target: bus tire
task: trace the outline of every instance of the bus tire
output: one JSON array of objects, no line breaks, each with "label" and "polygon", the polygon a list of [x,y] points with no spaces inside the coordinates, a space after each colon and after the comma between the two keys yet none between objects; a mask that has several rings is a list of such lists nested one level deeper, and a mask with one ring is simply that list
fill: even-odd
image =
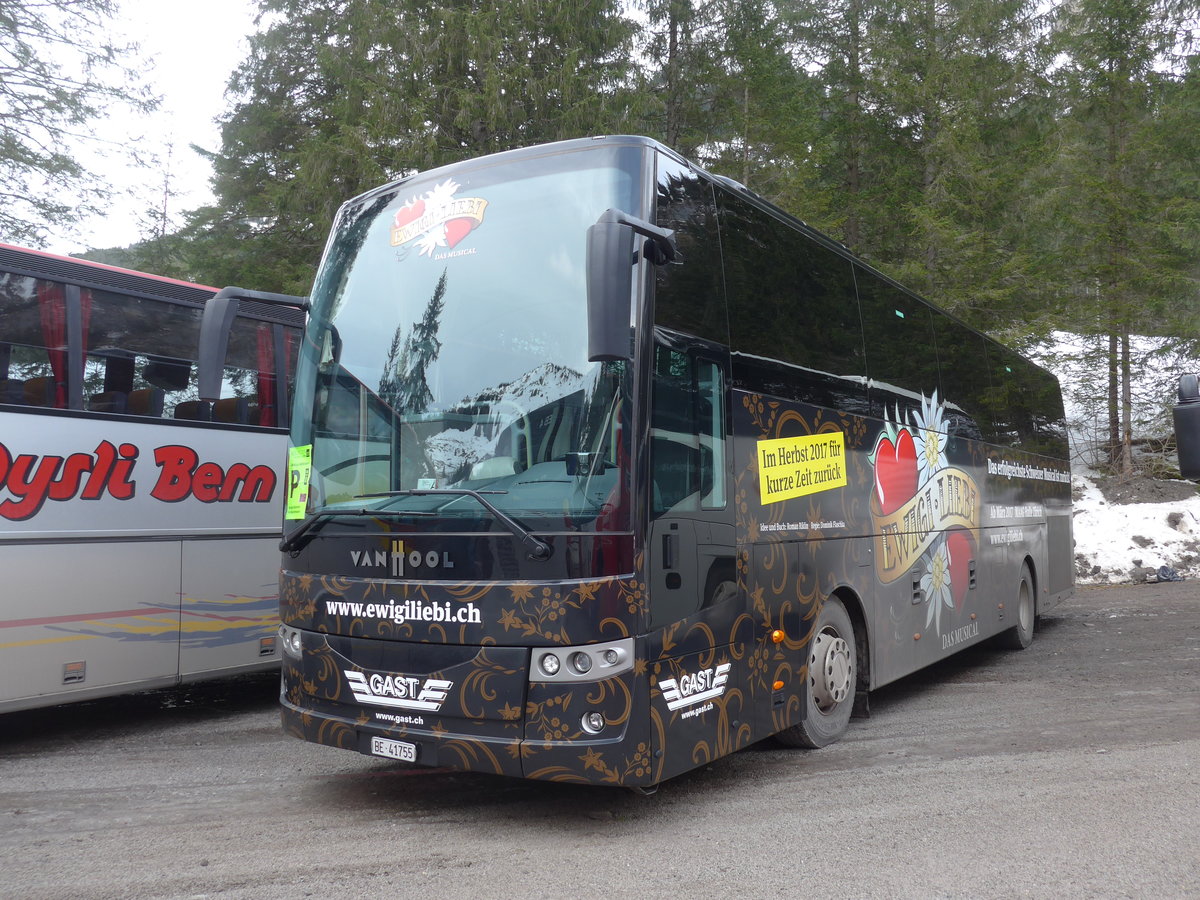
[{"label": "bus tire", "polygon": [[1022,650],[1028,647],[1033,641],[1036,617],[1036,600],[1031,573],[1028,564],[1022,565],[1020,578],[1014,600],[1016,624],[999,635],[1000,644],[1007,649]]},{"label": "bus tire", "polygon": [[847,730],[855,699],[857,668],[855,635],[852,622],[841,601],[831,595],[822,604],[809,650],[808,677],[804,696],[805,716],[800,722],[780,732],[777,737],[784,745],[811,748],[820,748],[839,740]]}]

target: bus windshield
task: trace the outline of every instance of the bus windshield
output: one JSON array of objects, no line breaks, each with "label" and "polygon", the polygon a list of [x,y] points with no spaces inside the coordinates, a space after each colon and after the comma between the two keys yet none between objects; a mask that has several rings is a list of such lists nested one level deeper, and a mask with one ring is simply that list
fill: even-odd
[{"label": "bus windshield", "polygon": [[344,207],[314,288],[309,332],[301,358],[293,443],[312,452],[308,514],[351,508],[438,519],[439,527],[494,529],[494,514],[465,491],[486,495],[489,504],[528,527],[549,530],[627,530],[627,491],[630,372],[624,362],[593,363],[587,360],[585,237],[587,228],[609,207],[636,211],[638,159],[636,149],[608,147],[531,160],[457,169],[406,180]]}]

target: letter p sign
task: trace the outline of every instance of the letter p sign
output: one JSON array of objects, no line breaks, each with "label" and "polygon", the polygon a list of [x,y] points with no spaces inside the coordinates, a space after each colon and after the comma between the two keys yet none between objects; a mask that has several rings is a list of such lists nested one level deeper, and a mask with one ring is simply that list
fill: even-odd
[{"label": "letter p sign", "polygon": [[288,468],[289,474],[285,516],[286,520],[302,519],[306,513],[308,494],[312,463],[312,444],[298,447],[290,447],[288,453]]}]

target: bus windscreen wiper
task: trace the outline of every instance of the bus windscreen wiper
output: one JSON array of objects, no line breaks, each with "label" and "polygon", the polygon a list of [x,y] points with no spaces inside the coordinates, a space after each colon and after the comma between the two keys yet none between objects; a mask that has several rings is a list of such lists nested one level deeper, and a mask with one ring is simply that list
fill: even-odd
[{"label": "bus windscreen wiper", "polygon": [[296,529],[284,536],[279,546],[280,551],[289,553],[299,549],[305,535],[321,524],[338,517],[385,517],[408,516],[429,516],[434,514],[426,511],[394,510],[367,508],[357,508],[335,509],[326,508],[312,513],[302,521]]},{"label": "bus windscreen wiper", "polygon": [[507,493],[503,491],[489,491],[483,492],[460,488],[445,488],[443,489],[415,489],[385,492],[376,494],[365,494],[364,497],[427,496],[467,496],[475,500],[497,519],[510,533],[519,538],[530,559],[537,560],[544,560],[550,557],[552,550],[549,544],[537,537],[495,506],[482,495],[486,493]]}]

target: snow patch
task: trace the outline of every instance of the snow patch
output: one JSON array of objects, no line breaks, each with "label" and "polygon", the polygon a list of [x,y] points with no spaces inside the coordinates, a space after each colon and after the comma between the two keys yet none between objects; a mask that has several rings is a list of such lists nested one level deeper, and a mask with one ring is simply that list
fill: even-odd
[{"label": "snow patch", "polygon": [[570,395],[583,387],[583,375],[575,370],[552,363],[543,363],[509,383],[481,390],[476,396],[464,398],[459,405],[459,410],[470,410],[477,423],[465,429],[446,429],[428,438],[423,446],[440,486],[464,475],[472,464],[493,456],[499,436],[505,427],[520,417],[563,397]]},{"label": "snow patch", "polygon": [[1151,503],[1116,504],[1106,500],[1090,473],[1073,477],[1075,558],[1077,582],[1082,584],[1115,583],[1147,580],[1148,570],[1156,571],[1165,565],[1185,577],[1200,577],[1200,493],[1185,500]]}]

